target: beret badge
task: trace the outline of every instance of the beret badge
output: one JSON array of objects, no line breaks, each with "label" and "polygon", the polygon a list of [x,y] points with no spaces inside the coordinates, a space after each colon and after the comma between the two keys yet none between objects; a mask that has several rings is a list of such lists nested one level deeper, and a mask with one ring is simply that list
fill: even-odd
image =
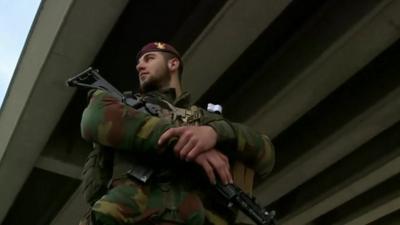
[{"label": "beret badge", "polygon": [[159,49],[165,49],[166,47],[165,43],[159,42],[155,42],[154,45]]}]

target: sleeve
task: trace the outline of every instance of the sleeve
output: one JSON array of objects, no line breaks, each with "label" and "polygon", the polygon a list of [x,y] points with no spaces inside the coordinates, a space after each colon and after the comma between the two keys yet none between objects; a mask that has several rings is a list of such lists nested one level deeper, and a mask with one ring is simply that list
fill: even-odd
[{"label": "sleeve", "polygon": [[227,120],[222,118],[217,120],[212,121],[206,124],[214,128],[218,135],[217,147],[221,149],[229,155],[232,155],[236,158],[244,163],[249,167],[255,170],[257,177],[261,179],[265,178],[271,171],[275,162],[275,151],[271,141],[268,137],[257,132],[242,124],[230,122]]},{"label": "sleeve", "polygon": [[129,151],[150,152],[159,153],[163,151],[157,148],[157,142],[162,133],[173,126],[167,121],[136,110],[122,103],[117,99],[103,91],[97,90],[91,95],[89,103],[83,113],[81,123],[81,134],[84,139],[91,142],[96,142],[106,146]]}]

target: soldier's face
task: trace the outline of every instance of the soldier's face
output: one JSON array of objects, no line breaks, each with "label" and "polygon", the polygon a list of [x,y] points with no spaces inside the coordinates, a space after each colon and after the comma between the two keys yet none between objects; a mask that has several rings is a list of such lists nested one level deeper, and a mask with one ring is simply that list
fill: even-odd
[{"label": "soldier's face", "polygon": [[148,52],[143,55],[138,61],[136,68],[138,72],[139,80],[142,91],[150,91],[168,87],[170,80],[171,76],[168,67],[167,61],[163,55],[159,52]]}]

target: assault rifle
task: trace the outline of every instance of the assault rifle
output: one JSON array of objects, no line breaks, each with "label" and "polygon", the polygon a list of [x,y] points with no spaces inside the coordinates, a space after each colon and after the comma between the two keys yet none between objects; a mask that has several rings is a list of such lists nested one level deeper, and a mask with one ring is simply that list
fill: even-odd
[{"label": "assault rifle", "polygon": [[264,207],[262,207],[256,202],[254,197],[251,197],[242,191],[239,187],[234,184],[230,184],[224,185],[217,181],[216,187],[217,191],[222,195],[224,199],[228,202],[227,207],[232,208],[230,207],[235,207],[239,209],[250,218],[258,225],[274,225],[277,223],[274,219],[275,211],[268,212]]},{"label": "assault rifle", "polygon": [[98,70],[90,67],[72,78],[69,78],[66,82],[67,87],[78,87],[96,89],[102,90],[107,92],[114,97],[118,99],[125,104],[130,106],[140,111],[153,115],[157,116],[162,107],[158,106],[158,105],[147,102],[142,101],[138,99],[127,97],[117,89],[113,86],[100,75]]},{"label": "assault rifle", "polygon": [[[98,70],[89,67],[89,68],[66,81],[66,85],[70,87],[79,87],[104,90],[124,103],[140,111],[157,116],[161,108],[160,106],[133,98],[127,98],[119,91],[109,83],[100,75]],[[217,191],[226,201],[229,208],[235,207],[240,210],[250,218],[258,225],[275,225],[276,223],[274,219],[275,211],[269,212],[263,207],[256,203],[255,198],[248,195],[237,186],[234,184],[229,184],[225,185],[217,181],[216,187]],[[138,166],[133,169],[128,171],[128,174],[145,183],[150,177],[154,171],[151,168],[143,166]],[[179,113],[176,109],[171,109]]]}]

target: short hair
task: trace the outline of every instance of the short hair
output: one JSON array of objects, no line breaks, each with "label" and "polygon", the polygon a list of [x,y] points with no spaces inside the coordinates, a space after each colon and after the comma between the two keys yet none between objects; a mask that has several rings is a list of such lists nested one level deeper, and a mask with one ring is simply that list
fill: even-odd
[{"label": "short hair", "polygon": [[179,79],[181,80],[182,75],[183,71],[183,64],[182,60],[175,55],[171,53],[167,52],[160,52],[167,61],[172,59],[174,58],[178,59],[179,63],[178,71]]}]

